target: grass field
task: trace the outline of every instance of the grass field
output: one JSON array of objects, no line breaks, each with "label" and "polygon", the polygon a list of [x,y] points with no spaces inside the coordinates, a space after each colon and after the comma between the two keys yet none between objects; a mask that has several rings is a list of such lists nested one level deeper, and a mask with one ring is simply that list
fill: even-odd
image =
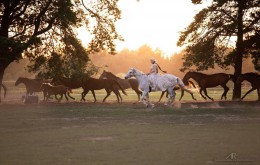
[{"label": "grass field", "polygon": [[[83,164],[81,165],[90,164],[160,164],[216,164],[222,163],[227,164],[236,161],[249,161],[242,164],[259,164],[260,144],[260,114],[258,109],[250,107],[244,108],[238,108],[182,109],[174,110],[160,106],[153,110],[144,108],[143,105],[130,103],[120,104],[68,103],[59,104],[55,103],[42,103],[35,105],[24,105],[4,104],[0,105],[0,164],[6,165],[11,164],[29,165],[46,164]],[[236,159],[226,159],[230,153],[236,155]]]},{"label": "grass field", "polygon": [[[106,103],[100,103],[104,95],[103,91],[97,92],[99,103],[92,103],[92,96],[88,95],[88,101],[84,103],[79,102],[80,94],[80,90],[75,90],[74,95],[78,101],[63,101],[60,104],[53,101],[47,103],[41,102],[38,104],[27,105],[22,103],[20,99],[24,92],[23,87],[9,87],[9,93],[7,97],[0,106],[0,164],[3,165],[57,165],[149,165],[168,165],[177,164],[175,165],[230,164],[249,164],[258,165],[260,161],[260,117],[259,104],[242,104],[238,102],[236,107],[228,106],[218,106],[211,108],[182,108],[178,109],[170,107],[164,107],[162,103],[157,105],[154,109],[145,108],[142,103],[137,102],[137,98],[135,94],[128,89],[128,96],[123,96],[124,102],[119,104],[115,102],[115,97],[111,96]],[[218,99],[218,93],[222,93],[218,89],[214,89],[209,92],[214,98]],[[190,96],[186,94],[182,104],[187,104],[191,102]],[[153,93],[151,97],[154,102],[159,98],[160,93]],[[255,100],[258,98],[253,93],[248,99]],[[196,93],[195,97],[199,98]]]}]

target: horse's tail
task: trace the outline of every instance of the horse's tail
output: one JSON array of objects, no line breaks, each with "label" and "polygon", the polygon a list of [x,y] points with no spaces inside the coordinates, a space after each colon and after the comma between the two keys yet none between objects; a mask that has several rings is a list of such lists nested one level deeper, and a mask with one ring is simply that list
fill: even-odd
[{"label": "horse's tail", "polygon": [[114,81],[119,87],[125,96],[126,94],[127,96],[127,94],[120,84],[121,83],[118,83],[115,79]]},{"label": "horse's tail", "polygon": [[5,85],[3,84],[0,85],[3,87],[4,91],[4,99],[6,97],[7,89]]},{"label": "horse's tail", "polygon": [[185,85],[183,81],[178,77],[177,78],[177,84],[178,84],[180,88],[184,88]]},{"label": "horse's tail", "polygon": [[192,84],[193,87],[196,88],[195,84],[191,81],[187,81],[191,84]]}]

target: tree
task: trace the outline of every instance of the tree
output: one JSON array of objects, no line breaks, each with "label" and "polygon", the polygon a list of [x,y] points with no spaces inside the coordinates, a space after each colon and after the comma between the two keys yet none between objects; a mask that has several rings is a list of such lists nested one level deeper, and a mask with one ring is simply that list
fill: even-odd
[{"label": "tree", "polygon": [[[111,53],[115,52],[115,47],[114,40],[123,38],[116,32],[114,24],[120,17],[120,11],[117,6],[118,0],[103,0],[105,1],[90,0],[86,2],[82,0],[25,0],[21,1],[17,0],[0,0],[0,82],[1,84],[5,70],[11,62],[20,60],[25,57],[36,63],[30,67],[30,71],[40,71],[47,66],[46,61],[62,59],[62,65],[75,71],[79,69],[84,72],[86,69],[85,64],[89,62],[88,54],[104,49],[108,49]],[[77,39],[76,29],[83,26],[89,31],[89,32],[92,39],[86,50]],[[47,73],[45,69],[41,74],[46,76]]]},{"label": "tree", "polygon": [[[250,54],[257,69],[259,66],[259,51],[260,47],[259,43],[260,37],[259,38],[260,32],[259,22],[260,16],[260,0],[213,0],[210,6],[206,7],[196,14],[193,21],[186,29],[182,31],[178,42],[178,46],[186,45],[187,47],[182,70],[186,70],[192,66],[196,66],[198,70],[205,70],[209,68],[213,68],[216,64],[223,68],[230,66],[234,67],[234,74],[237,78],[242,72],[242,66],[243,58],[248,58]],[[241,84],[236,84],[235,82],[233,95],[233,99],[238,99],[241,95]],[[202,0],[192,0],[193,4],[198,4],[202,3]],[[228,51],[232,45],[233,40],[235,43],[235,47],[232,51]]]}]

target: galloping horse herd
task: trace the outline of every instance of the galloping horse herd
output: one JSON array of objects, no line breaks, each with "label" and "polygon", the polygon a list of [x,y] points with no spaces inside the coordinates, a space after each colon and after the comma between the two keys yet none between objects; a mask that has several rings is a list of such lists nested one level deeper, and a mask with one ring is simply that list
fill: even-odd
[{"label": "galloping horse herd", "polygon": [[[122,79],[116,76],[110,72],[104,71],[98,79],[92,78],[68,78],[62,77],[54,78],[50,81],[48,81],[37,79],[31,79],[23,77],[19,77],[15,83],[15,87],[16,86],[22,83],[26,86],[26,96],[34,94],[36,92],[43,92],[43,100],[46,101],[50,99],[53,94],[59,103],[64,96],[68,101],[68,95],[71,99],[75,99],[70,94],[73,89],[82,88],[83,90],[81,94],[81,101],[85,101],[85,97],[88,92],[91,91],[94,98],[94,102],[98,101],[96,100],[95,90],[105,89],[106,95],[103,100],[103,102],[110,96],[112,91],[116,96],[118,102],[122,102],[122,98],[119,89],[126,95],[125,89],[131,88],[137,95],[140,101],[140,97],[145,104],[148,105],[145,101],[149,101],[149,91],[143,88],[144,84],[149,86],[149,82],[143,81],[147,75],[133,68],[128,71],[125,78],[136,77],[129,79]],[[258,100],[260,100],[260,75],[257,73],[248,73],[242,74],[237,78],[230,74],[221,73],[213,74],[209,75],[198,72],[187,72],[182,80],[183,84],[187,85],[190,83],[195,87],[194,83],[189,79],[192,79],[198,84],[199,88],[199,92],[202,97],[206,100],[208,98],[213,101],[214,101],[207,93],[207,88],[211,88],[220,85],[224,90],[223,94],[221,95],[221,99],[227,99],[227,94],[230,89],[226,86],[227,82],[231,80],[235,83],[240,83],[246,80],[251,83],[252,88],[248,91],[242,96],[241,100],[245,98],[251,91],[257,90],[258,94]],[[175,90],[181,89],[178,86],[178,79],[177,82],[172,84],[171,89],[162,91],[162,92],[159,102],[165,93],[169,94],[175,97]],[[7,87],[3,84],[0,85],[4,90],[4,96],[6,95]],[[184,91],[182,88],[181,94],[180,101],[184,95]],[[191,92],[192,99],[196,100]],[[61,95],[58,99],[57,95]],[[205,96],[201,93],[204,92]],[[1,94],[0,99],[1,101]]]}]

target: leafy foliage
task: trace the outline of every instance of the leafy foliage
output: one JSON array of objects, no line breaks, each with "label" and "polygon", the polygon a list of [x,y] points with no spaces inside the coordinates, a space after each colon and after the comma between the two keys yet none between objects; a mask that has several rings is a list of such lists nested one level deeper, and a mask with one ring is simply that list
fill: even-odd
[{"label": "leafy foliage", "polygon": [[[259,55],[254,52],[259,52],[260,47],[259,44],[260,37],[259,36],[260,6],[259,8],[260,0],[254,0],[213,0],[212,4],[206,8],[197,13],[192,23],[182,32],[178,42],[178,46],[187,45],[187,52],[184,58],[184,64],[182,71],[189,69],[192,66],[196,66],[198,70],[206,70],[209,68],[214,68],[215,64],[223,68],[227,68],[229,65],[233,66],[235,62],[236,51],[234,42],[238,36],[238,11],[241,6],[243,10],[243,30],[243,44],[245,51],[243,58],[248,58],[250,53],[257,69]],[[191,0],[195,5],[203,2],[200,0]],[[238,6],[238,1],[243,5]],[[230,48],[235,50],[230,51]]]},{"label": "leafy foliage", "polygon": [[[13,61],[26,57],[35,63],[29,66],[29,71],[39,72],[38,76],[48,78],[59,74],[69,76],[81,74],[93,74],[95,70],[88,57],[90,53],[106,49],[113,53],[115,52],[115,46],[114,41],[123,39],[116,31],[114,24],[120,17],[120,11],[117,6],[118,0],[106,0],[102,1],[92,0],[87,1],[81,0],[26,0],[22,1],[12,0],[0,0],[0,62],[4,65],[3,70]],[[77,38],[77,34],[76,29],[83,26],[88,30],[91,41],[87,49],[83,47],[81,42]]]}]

